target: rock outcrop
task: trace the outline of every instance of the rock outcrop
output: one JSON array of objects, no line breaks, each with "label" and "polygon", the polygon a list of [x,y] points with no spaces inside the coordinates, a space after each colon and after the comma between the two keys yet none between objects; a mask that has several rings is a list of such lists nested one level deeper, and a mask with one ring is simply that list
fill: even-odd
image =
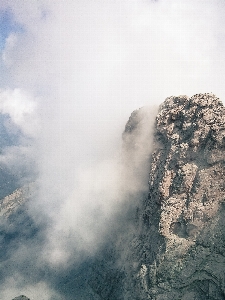
[{"label": "rock outcrop", "polygon": [[190,98],[186,96],[172,97],[167,98],[161,106],[156,119],[154,138],[154,148],[151,158],[151,164],[149,182],[149,195],[139,213],[139,230],[129,246],[129,258],[131,262],[126,268],[124,299],[187,300],[213,299],[218,300],[225,299],[225,229],[224,224],[225,214],[225,109],[221,101],[212,94],[198,94]]},{"label": "rock outcrop", "polygon": [[[143,190],[136,193],[132,186],[132,199],[136,197],[136,212],[133,208],[127,211],[123,221],[119,220],[116,226],[121,229],[116,231],[103,248],[87,265],[77,279],[81,278],[86,292],[80,295],[80,299],[135,300],[225,300],[225,165],[225,109],[221,101],[214,94],[197,94],[190,98],[186,96],[168,97],[160,107],[155,123],[154,131],[144,128],[145,132],[140,139],[135,133],[141,134],[142,127],[149,126],[145,119],[143,123],[144,110],[140,109],[132,114],[127,124],[123,136],[126,150],[133,149],[129,152],[128,163],[131,171],[143,174],[138,165],[141,160],[141,167],[149,168],[149,179],[149,190],[145,190],[145,183]],[[137,151],[141,151],[143,157],[139,160]],[[7,198],[8,211],[12,202]],[[153,134],[153,142],[145,141],[152,138]],[[131,159],[135,159],[134,168]],[[65,299],[73,299],[66,296]]]},{"label": "rock outcrop", "polygon": [[6,218],[15,213],[23,204],[27,202],[32,193],[34,189],[34,183],[31,183],[24,186],[15,190],[14,192],[0,200],[0,217],[4,216]]}]

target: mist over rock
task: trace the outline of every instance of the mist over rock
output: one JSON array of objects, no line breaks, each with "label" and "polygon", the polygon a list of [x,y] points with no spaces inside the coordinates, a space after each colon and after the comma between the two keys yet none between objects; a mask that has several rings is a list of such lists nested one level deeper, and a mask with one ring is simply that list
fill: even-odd
[{"label": "mist over rock", "polygon": [[32,175],[34,177],[34,163],[26,152],[28,148],[29,142],[21,131],[19,127],[15,124],[8,114],[0,113],[0,199],[12,193],[17,189],[21,187],[21,185],[33,180],[31,179]]},{"label": "mist over rock", "polygon": [[[75,265],[62,271],[58,270],[54,275],[50,269],[46,275],[42,269],[39,275],[45,274],[45,280],[50,283],[63,299],[71,300],[75,298],[97,300],[101,299],[116,300],[144,300],[148,299],[161,300],[201,300],[205,299],[220,300],[225,299],[225,183],[224,179],[225,171],[225,109],[221,101],[214,94],[198,94],[191,97],[184,96],[170,97],[165,100],[160,107],[152,130],[151,112],[146,109],[142,108],[132,113],[127,123],[123,134],[125,167],[128,171],[121,174],[128,176],[124,180],[131,191],[126,194],[126,203],[114,219],[114,229],[109,234],[104,243],[93,257],[85,260],[80,266]],[[19,205],[21,190],[2,201],[2,210]],[[14,199],[19,203],[14,205]]]},{"label": "mist over rock", "polygon": [[[154,150],[151,157],[151,162],[149,182],[149,195],[145,202],[141,215],[143,230],[149,238],[143,238],[138,234],[138,240],[142,245],[142,249],[146,248],[146,242],[153,244],[144,257],[140,257],[137,270],[132,269],[130,275],[137,279],[137,297],[143,299],[224,299],[225,295],[224,277],[225,263],[225,233],[223,223],[225,211],[224,206],[225,192],[224,188],[225,110],[221,101],[215,96],[211,94],[198,94],[190,98],[186,96],[172,97],[167,98],[161,106],[156,119]],[[155,230],[159,236],[157,240],[153,240]],[[134,257],[139,254],[134,251]],[[160,245],[153,247],[160,241]]]},{"label": "mist over rock", "polygon": [[[213,94],[197,94],[190,98],[186,96],[168,97],[160,107],[155,123],[153,150],[149,158],[151,163],[149,173],[149,193],[141,200],[137,198],[137,211],[132,227],[124,227],[125,234],[120,236],[120,241],[115,252],[120,252],[120,258],[114,261],[118,266],[117,281],[111,281],[109,274],[107,280],[111,290],[117,290],[121,293],[113,296],[109,289],[107,295],[102,281],[97,280],[98,286],[98,293],[105,299],[134,299],[177,300],[210,299],[221,300],[225,298],[225,231],[224,227],[225,209],[225,185],[224,181],[225,169],[225,109],[221,101]],[[137,122],[139,110],[132,114],[126,126],[125,133],[128,137],[136,130],[139,122]]]}]

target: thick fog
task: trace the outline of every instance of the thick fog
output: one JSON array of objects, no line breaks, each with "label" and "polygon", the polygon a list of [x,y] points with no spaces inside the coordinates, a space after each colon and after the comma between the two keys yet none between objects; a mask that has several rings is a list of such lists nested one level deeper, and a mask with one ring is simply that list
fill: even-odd
[{"label": "thick fog", "polygon": [[[225,88],[223,80],[225,71],[225,22],[224,18],[225,6],[222,0],[161,0],[157,1],[145,0],[81,0],[32,0],[0,0],[0,113],[9,116],[12,124],[7,127],[9,132],[21,131],[20,146],[6,147],[0,156],[0,161],[15,169],[22,164],[35,173],[36,189],[32,199],[28,204],[28,214],[37,227],[41,227],[37,240],[19,241],[13,252],[9,254],[10,271],[1,282],[1,300],[8,300],[23,293],[32,299],[61,299],[49,282],[47,275],[40,277],[44,269],[56,269],[65,272],[71,264],[78,264],[86,258],[93,256],[105,240],[107,234],[115,225],[114,221],[124,204],[129,203],[130,195],[148,190],[148,158],[151,151],[153,122],[157,111],[156,107],[168,96],[184,94],[191,96],[196,93],[214,92],[223,102],[225,98]],[[131,112],[144,106],[148,106],[141,125],[143,129],[134,138],[139,145],[136,153],[122,146],[122,134]],[[34,275],[33,267],[40,268],[39,275]]]}]

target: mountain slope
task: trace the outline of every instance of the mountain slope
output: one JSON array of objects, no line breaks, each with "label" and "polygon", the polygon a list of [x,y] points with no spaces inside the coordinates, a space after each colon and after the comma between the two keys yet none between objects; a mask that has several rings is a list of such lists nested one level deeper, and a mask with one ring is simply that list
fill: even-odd
[{"label": "mountain slope", "polygon": [[[137,178],[140,173],[141,179],[149,183],[147,190],[144,183],[142,188],[133,192],[128,195],[131,205],[125,206],[115,220],[115,230],[111,232],[105,243],[96,255],[85,262],[77,269],[71,266],[70,275],[60,277],[61,286],[56,279],[50,283],[68,300],[77,298],[81,299],[128,300],[144,300],[148,299],[161,300],[199,300],[203,299],[220,300],[225,299],[225,180],[225,109],[221,101],[213,94],[197,94],[190,98],[186,96],[168,97],[160,107],[156,119],[153,133],[145,128],[150,127],[149,113],[145,113],[144,109],[136,110],[131,116],[127,124],[123,135],[126,163],[131,173],[136,172]],[[148,172],[140,172],[144,167]]]},{"label": "mountain slope", "polygon": [[[167,98],[160,108],[155,125],[155,141],[154,150],[151,157],[151,162],[149,184],[149,195],[144,204],[140,218],[142,229],[130,243],[135,243],[135,247],[129,247],[131,254],[129,258],[131,262],[126,274],[128,286],[133,282],[135,296],[132,296],[133,291],[125,290],[124,299],[204,299],[212,299],[221,300],[225,298],[225,232],[224,228],[225,204],[225,183],[224,179],[225,171],[225,110],[218,98],[210,94],[199,94],[189,98],[185,96]],[[137,269],[132,267],[135,261],[139,261]],[[140,254],[145,251],[145,256]]]},{"label": "mountain slope", "polygon": [[[101,280],[93,280],[91,283],[96,292],[101,295],[102,299],[119,299],[192,300],[209,299],[220,300],[225,299],[225,231],[224,227],[225,211],[225,183],[224,179],[225,171],[225,109],[220,100],[213,94],[198,94],[190,98],[186,96],[172,97],[167,98],[160,108],[155,122],[154,141],[153,151],[149,158],[151,162],[149,173],[149,194],[142,196],[142,200],[137,199],[137,213],[132,226],[123,227],[124,234],[117,235],[117,249],[112,249],[111,259],[104,263],[101,274]],[[128,136],[139,126],[138,117],[140,110],[132,114],[124,134]],[[117,272],[113,271],[110,276],[110,265],[117,265]],[[121,291],[116,296],[109,291]],[[105,280],[103,276],[104,272],[108,274]],[[115,276],[118,280],[112,280]]]}]

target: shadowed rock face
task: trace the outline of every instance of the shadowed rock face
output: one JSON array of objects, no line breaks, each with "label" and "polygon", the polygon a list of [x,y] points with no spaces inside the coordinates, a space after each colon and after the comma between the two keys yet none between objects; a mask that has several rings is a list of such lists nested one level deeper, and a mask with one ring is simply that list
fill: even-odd
[{"label": "shadowed rock face", "polygon": [[[225,109],[220,100],[211,94],[198,94],[190,98],[186,96],[172,97],[167,98],[161,106],[156,119],[154,150],[151,157],[151,164],[149,182],[149,197],[145,200],[140,217],[142,231],[135,236],[138,252],[131,247],[129,251],[131,260],[139,261],[136,271],[130,264],[127,270],[127,278],[124,283],[135,283],[134,298],[131,298],[131,290],[127,292],[126,299],[172,299],[192,300],[209,299],[221,300],[225,298],[225,231],[224,226],[225,204]],[[145,256],[140,254],[145,249]]]}]

